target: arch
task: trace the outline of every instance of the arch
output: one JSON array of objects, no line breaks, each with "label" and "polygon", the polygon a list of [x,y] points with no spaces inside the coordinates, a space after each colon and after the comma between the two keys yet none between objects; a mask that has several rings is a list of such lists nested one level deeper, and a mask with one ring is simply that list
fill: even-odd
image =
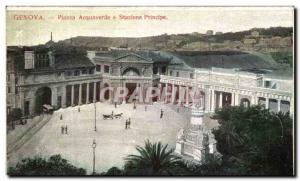
[{"label": "arch", "polygon": [[35,113],[39,114],[42,113],[42,107],[44,104],[51,105],[52,103],[51,101],[52,97],[52,93],[51,88],[47,87],[42,87],[38,89],[37,90],[35,94]]},{"label": "arch", "polygon": [[249,99],[245,98],[242,98],[240,104],[242,106],[246,108],[250,107],[250,103]]},{"label": "arch", "polygon": [[125,69],[122,74],[124,76],[140,76],[141,75],[139,70],[137,68],[131,67],[129,67]]},{"label": "arch", "polygon": [[[110,91],[108,90],[106,90],[104,94],[104,99],[107,100],[110,98]],[[111,86],[107,83],[104,83],[103,88],[109,87]]]}]

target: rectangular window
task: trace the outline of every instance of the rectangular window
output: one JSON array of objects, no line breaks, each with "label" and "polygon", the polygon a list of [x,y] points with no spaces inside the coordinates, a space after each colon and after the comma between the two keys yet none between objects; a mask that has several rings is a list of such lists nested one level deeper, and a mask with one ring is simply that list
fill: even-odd
[{"label": "rectangular window", "polygon": [[166,72],[166,67],[164,67],[166,66],[162,67],[162,74],[164,75]]},{"label": "rectangular window", "polygon": [[259,87],[263,87],[263,82],[262,78],[258,79],[257,80],[257,86]]},{"label": "rectangular window", "polygon": [[94,69],[92,68],[93,69],[89,69],[89,74],[93,74],[94,73]]},{"label": "rectangular window", "polygon": [[193,79],[194,78],[194,74],[192,73],[190,73],[190,78]]},{"label": "rectangular window", "polygon": [[171,75],[169,76],[172,76],[173,72],[171,70],[169,74]]},{"label": "rectangular window", "polygon": [[10,81],[10,74],[8,74],[7,77],[7,81]]},{"label": "rectangular window", "polygon": [[101,65],[96,65],[96,70],[97,72],[101,72]]},{"label": "rectangular window", "polygon": [[154,67],[153,70],[153,74],[158,74],[158,67]]},{"label": "rectangular window", "polygon": [[72,76],[72,72],[70,71],[65,72],[67,73],[67,76]]},{"label": "rectangular window", "polygon": [[11,107],[9,106],[7,106],[7,115],[10,114],[11,110]]},{"label": "rectangular window", "polygon": [[271,86],[272,89],[277,89],[277,83],[275,82],[273,82]]},{"label": "rectangular window", "polygon": [[32,51],[25,51],[24,54],[25,65],[23,66],[25,66],[24,69],[33,69],[34,67],[35,62],[34,58],[35,60],[34,52]]},{"label": "rectangular window", "polygon": [[87,74],[87,70],[82,70],[82,74]]},{"label": "rectangular window", "polygon": [[110,66],[106,65],[104,65],[104,71],[105,73],[109,73],[110,71]]},{"label": "rectangular window", "polygon": [[176,77],[179,77],[179,72],[176,72]]},{"label": "rectangular window", "polygon": [[30,102],[29,101],[25,101],[24,111],[24,115],[29,115]]},{"label": "rectangular window", "polygon": [[8,87],[8,93],[11,93],[11,87]]},{"label": "rectangular window", "polygon": [[270,88],[271,86],[271,81],[265,81],[265,88]]},{"label": "rectangular window", "polygon": [[80,71],[78,70],[77,69],[74,73],[75,76],[79,76],[80,75]]}]

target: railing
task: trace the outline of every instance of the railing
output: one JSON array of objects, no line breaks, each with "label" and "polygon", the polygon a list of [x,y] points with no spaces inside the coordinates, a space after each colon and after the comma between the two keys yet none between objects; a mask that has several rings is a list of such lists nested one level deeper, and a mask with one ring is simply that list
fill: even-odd
[{"label": "railing", "polygon": [[104,78],[113,79],[126,79],[141,80],[146,80],[144,79],[148,80],[152,80],[154,78],[152,77],[135,76],[118,76],[106,75],[101,76]]},{"label": "railing", "polygon": [[164,82],[165,84],[164,80],[173,81],[171,82],[176,82],[180,81],[183,82],[184,85],[189,85],[194,84],[198,85],[200,84],[208,86],[213,86],[226,87],[230,88],[243,90],[247,91],[251,90],[250,91],[262,92],[272,94],[288,95],[290,96],[293,94],[289,91],[278,90],[260,87],[249,87],[241,86],[238,84],[230,84],[215,82],[211,82],[200,81],[195,79],[179,77],[175,77],[171,76],[161,75],[160,78],[161,82]]},{"label": "railing", "polygon": [[40,84],[47,84],[63,82],[80,81],[88,79],[93,79],[100,78],[98,79],[102,78],[102,75],[98,74],[86,74],[86,76],[81,75],[79,76],[65,76],[59,77],[51,76],[51,78],[47,79],[49,80],[45,79],[39,81],[34,79],[31,81],[26,81],[25,79],[24,83],[18,85],[21,86],[26,86]]}]

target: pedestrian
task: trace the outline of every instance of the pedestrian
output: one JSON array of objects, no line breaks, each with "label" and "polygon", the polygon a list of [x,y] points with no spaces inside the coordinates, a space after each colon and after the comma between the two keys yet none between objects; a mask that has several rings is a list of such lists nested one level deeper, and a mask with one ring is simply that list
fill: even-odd
[{"label": "pedestrian", "polygon": [[61,134],[64,134],[64,128],[65,127],[61,126]]},{"label": "pedestrian", "polygon": [[128,123],[126,119],[125,124],[125,129],[127,129],[127,128]]},{"label": "pedestrian", "polygon": [[66,124],[65,129],[66,134],[68,134],[68,129]]},{"label": "pedestrian", "polygon": [[111,117],[113,117],[114,113],[112,110]]},{"label": "pedestrian", "polygon": [[61,121],[63,118],[61,113],[60,118]]},{"label": "pedestrian", "polygon": [[134,100],[134,104],[133,109],[136,109],[136,102]]},{"label": "pedestrian", "polygon": [[78,112],[80,112],[80,107],[78,107]]},{"label": "pedestrian", "polygon": [[116,109],[117,107],[117,102],[114,102],[114,105]]},{"label": "pedestrian", "polygon": [[130,128],[130,123],[131,125],[130,119],[129,117],[128,122],[127,124],[129,125],[127,126],[129,130]]},{"label": "pedestrian", "polygon": [[145,107],[145,111],[147,111],[147,104]]},{"label": "pedestrian", "polygon": [[163,117],[163,110],[161,109],[160,119],[161,118]]}]

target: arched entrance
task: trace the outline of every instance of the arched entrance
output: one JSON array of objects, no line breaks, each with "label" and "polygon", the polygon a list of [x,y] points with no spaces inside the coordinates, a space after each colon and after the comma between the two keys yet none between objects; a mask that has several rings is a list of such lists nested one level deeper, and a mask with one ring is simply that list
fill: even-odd
[{"label": "arched entrance", "polygon": [[[104,99],[107,100],[110,98],[110,91],[108,90],[106,90],[104,94]],[[103,87],[104,88],[110,87],[109,86],[109,84],[107,83],[105,83]]]},{"label": "arched entrance", "polygon": [[40,88],[36,91],[35,96],[35,113],[39,114],[42,113],[43,108],[42,107],[44,104],[51,105],[51,101],[52,95],[51,89],[48,87],[43,87],[41,88]]},{"label": "arched entrance", "polygon": [[128,92],[126,99],[126,101],[127,103],[130,97],[134,92],[137,87],[137,83],[125,83],[125,87],[127,88]]},{"label": "arched entrance", "polygon": [[247,108],[250,106],[250,102],[249,99],[245,98],[242,98],[241,101],[241,106]]}]

